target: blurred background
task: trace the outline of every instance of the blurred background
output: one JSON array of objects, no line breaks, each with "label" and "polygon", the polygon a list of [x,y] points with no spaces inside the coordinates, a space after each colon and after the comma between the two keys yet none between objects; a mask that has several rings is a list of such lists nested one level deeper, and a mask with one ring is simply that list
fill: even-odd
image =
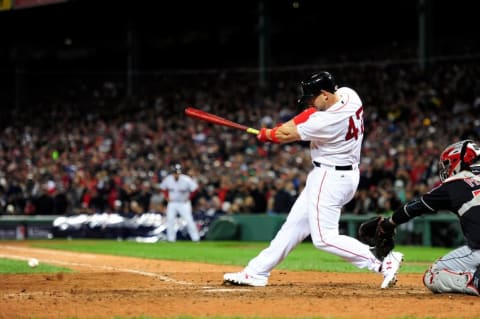
[{"label": "blurred background", "polygon": [[[147,74],[169,70],[175,72],[200,69],[214,71],[224,68],[238,68],[254,72],[262,72],[261,76],[268,80],[268,69],[373,61],[418,59],[422,67],[437,59],[476,53],[478,49],[477,27],[475,21],[475,12],[468,1],[457,2],[421,0],[393,1],[316,1],[312,0],[202,1],[180,0],[176,1],[46,0],[1,0],[0,26],[3,31],[0,60],[7,100],[17,106],[21,103],[21,91],[27,89],[28,75],[42,73],[51,76],[56,73],[80,74],[91,73],[118,77],[122,75],[129,94],[138,93],[141,77]],[[13,95],[7,92],[17,92],[17,96]]]},{"label": "blurred background", "polygon": [[[390,1],[322,1],[306,0],[186,1],[0,0],[0,27],[2,31],[0,51],[0,214],[9,216],[118,214],[131,217],[151,213],[163,215],[166,200],[157,187],[173,162],[180,162],[202,186],[193,201],[198,224],[206,237],[208,227],[218,216],[249,214],[270,216],[286,214],[299,192],[311,165],[307,145],[300,143],[282,146],[258,143],[254,136],[190,119],[183,115],[184,107],[191,105],[253,127],[271,126],[287,120],[300,111],[296,106],[299,82],[311,71],[330,70],[340,84],[355,88],[365,104],[365,133],[361,183],[355,199],[345,208],[346,213],[356,215],[387,213],[437,183],[436,159],[446,144],[465,138],[479,139],[480,125],[478,114],[480,103],[478,22],[471,1],[394,0]],[[440,233],[433,244],[450,245],[456,231],[444,226],[432,229]],[[420,232],[412,223],[407,241],[415,242]]]}]

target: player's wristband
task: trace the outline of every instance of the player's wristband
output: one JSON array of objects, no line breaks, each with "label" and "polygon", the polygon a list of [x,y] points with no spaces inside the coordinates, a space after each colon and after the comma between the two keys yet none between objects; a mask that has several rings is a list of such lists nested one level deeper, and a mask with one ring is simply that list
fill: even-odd
[{"label": "player's wristband", "polygon": [[257,139],[262,142],[267,142],[268,140],[266,133],[266,128],[262,128],[257,136]]},{"label": "player's wristband", "polygon": [[277,127],[273,128],[270,133],[270,138],[272,142],[279,144],[280,142],[276,136],[276,132],[279,127],[278,125]]}]

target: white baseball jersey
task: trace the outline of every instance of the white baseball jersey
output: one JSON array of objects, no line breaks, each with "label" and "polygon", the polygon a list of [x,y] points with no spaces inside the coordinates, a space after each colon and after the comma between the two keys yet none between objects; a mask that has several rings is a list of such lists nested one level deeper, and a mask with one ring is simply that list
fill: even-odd
[{"label": "white baseball jersey", "polygon": [[168,198],[169,202],[184,202],[189,201],[189,196],[190,198],[191,193],[198,189],[198,185],[196,181],[193,180],[190,176],[183,174],[179,174],[178,180],[175,180],[175,177],[173,175],[169,175],[162,181],[160,185],[160,189],[164,190],[168,190]]},{"label": "white baseball jersey", "polygon": [[297,129],[302,140],[311,141],[311,154],[312,160],[322,164],[342,166],[345,165],[357,165],[360,161],[360,155],[363,136],[363,112],[362,101],[355,91],[346,87],[337,89],[336,94],[340,96],[340,100],[325,111],[318,111],[311,114],[306,121],[297,125]]}]

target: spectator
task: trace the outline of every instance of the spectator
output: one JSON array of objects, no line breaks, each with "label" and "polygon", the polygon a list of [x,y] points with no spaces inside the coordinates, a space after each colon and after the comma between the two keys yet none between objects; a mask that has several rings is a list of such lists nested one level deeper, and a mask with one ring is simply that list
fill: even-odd
[{"label": "spectator", "polygon": [[296,198],[295,190],[293,188],[293,183],[291,182],[287,183],[281,178],[275,180],[274,187],[270,196],[269,203],[269,214],[287,214],[290,210]]}]

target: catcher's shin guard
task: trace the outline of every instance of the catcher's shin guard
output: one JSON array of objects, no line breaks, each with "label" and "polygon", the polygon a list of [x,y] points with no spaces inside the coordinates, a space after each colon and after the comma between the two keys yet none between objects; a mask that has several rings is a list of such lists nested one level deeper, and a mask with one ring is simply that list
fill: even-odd
[{"label": "catcher's shin guard", "polygon": [[477,269],[473,275],[473,284],[476,289],[480,292],[480,264],[477,268]]},{"label": "catcher's shin guard", "polygon": [[[424,273],[423,282],[426,287],[434,293],[462,293],[470,295],[480,296],[478,285],[478,278],[476,278],[478,271],[474,274],[470,272],[456,272],[445,269],[439,270],[433,270],[430,268]],[[477,286],[475,283],[475,279],[477,279]]]}]

